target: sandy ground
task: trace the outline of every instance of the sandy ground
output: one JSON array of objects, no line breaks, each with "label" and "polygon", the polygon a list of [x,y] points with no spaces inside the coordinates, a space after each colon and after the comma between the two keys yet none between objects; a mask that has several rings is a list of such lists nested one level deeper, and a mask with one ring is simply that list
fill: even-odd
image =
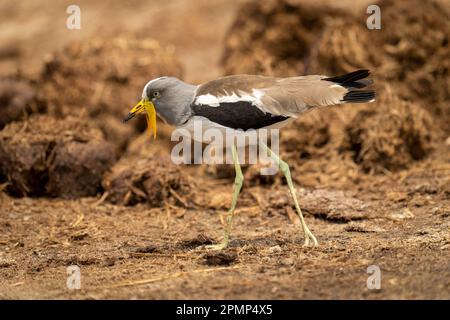
[{"label": "sandy ground", "polygon": [[[354,299],[415,298],[449,299],[450,199],[436,187],[449,180],[440,170],[428,172],[423,167],[406,177],[394,176],[387,179],[369,179],[353,190],[338,190],[334,188],[299,188],[299,196],[308,223],[321,244],[313,249],[302,247],[303,239],[285,184],[277,184],[272,187],[245,187],[241,196],[233,230],[231,248],[219,253],[206,251],[202,246],[220,239],[231,187],[229,180],[199,179],[197,209],[172,207],[150,209],[144,205],[129,207],[111,205],[96,198],[84,198],[77,200],[14,198],[2,197],[0,270],[1,278],[0,297],[5,298],[93,298],[210,299],[223,298],[264,299],[276,298],[291,299],[301,298]],[[81,270],[82,290],[68,290],[66,286],[66,267],[77,264]],[[368,276],[367,269],[371,264],[380,267],[382,277],[380,290],[369,290],[366,285]],[[195,176],[201,168],[187,167],[187,171]]]},{"label": "sandy ground", "polygon": [[[203,246],[220,240],[232,186],[232,179],[219,179],[204,173],[207,169],[194,166],[182,168],[185,173],[196,178],[195,205],[151,208],[144,204],[133,206],[114,205],[95,197],[68,200],[57,198],[14,198],[0,192],[0,299],[322,299],[450,299],[450,148],[443,141],[433,156],[412,166],[409,170],[381,175],[363,175],[355,181],[326,185],[325,173],[302,176],[296,173],[295,182],[299,191],[299,199],[309,225],[321,244],[314,249],[302,247],[303,237],[285,184],[279,181],[273,185],[245,185],[239,202],[230,248],[222,252],[209,252]],[[21,2],[1,2],[0,67],[2,75],[14,74],[19,68],[25,75],[35,76],[47,54],[74,40],[85,39],[95,34],[105,35],[134,33],[147,35],[176,47],[176,52],[185,70],[185,80],[202,81],[221,75],[220,62],[223,37],[242,1],[173,0],[144,2],[132,0],[126,1],[78,2],[82,10],[82,31],[69,31],[64,27],[66,2],[56,4],[51,1]],[[67,266],[78,265],[81,272],[81,290],[67,289]],[[381,269],[381,290],[367,289],[367,268],[374,265]],[[340,5],[355,8],[352,0]]]},{"label": "sandy ground", "polygon": [[[449,216],[450,200],[421,191],[410,194],[392,189],[381,191],[374,189],[361,192],[324,189],[308,190],[300,188],[300,194],[309,225],[321,243],[316,249],[304,248],[301,231],[287,212],[292,212],[291,206],[276,210],[280,202],[289,201],[285,185],[271,189],[252,188],[244,190],[236,219],[231,247],[222,253],[209,252],[201,246],[220,239],[224,210],[180,210],[168,208],[165,213],[139,205],[131,208],[98,203],[96,198],[67,201],[60,200],[2,199],[0,272],[1,278],[0,297],[10,299],[100,298],[201,299],[219,298],[238,299],[293,299],[300,298],[353,299],[416,298],[450,299],[450,267],[448,258],[450,253]],[[81,290],[69,291],[66,286],[66,268],[70,265],[79,265],[81,272]],[[381,290],[369,290],[366,285],[369,265],[377,265],[381,271]],[[277,198],[278,203],[272,202],[262,208],[252,205],[254,194],[266,197],[268,193]],[[328,207],[341,208],[342,217],[327,216]],[[224,182],[223,186],[214,185],[215,192],[230,190],[229,184]],[[198,192],[207,192],[208,184]]]}]

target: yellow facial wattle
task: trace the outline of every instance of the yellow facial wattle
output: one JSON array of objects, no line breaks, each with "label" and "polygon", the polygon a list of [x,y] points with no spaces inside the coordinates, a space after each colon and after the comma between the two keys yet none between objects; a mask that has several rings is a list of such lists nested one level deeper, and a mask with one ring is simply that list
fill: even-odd
[{"label": "yellow facial wattle", "polygon": [[151,135],[153,130],[153,138],[156,139],[157,128],[156,127],[156,110],[153,103],[151,101],[147,100],[145,101],[144,102],[144,106],[146,114],[147,123],[149,134]]}]

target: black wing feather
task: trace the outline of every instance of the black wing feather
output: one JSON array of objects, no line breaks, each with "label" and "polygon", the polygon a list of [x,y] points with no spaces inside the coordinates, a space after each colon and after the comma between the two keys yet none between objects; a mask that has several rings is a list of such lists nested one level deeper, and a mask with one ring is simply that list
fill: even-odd
[{"label": "black wing feather", "polygon": [[195,116],[201,116],[221,125],[234,129],[240,129],[246,131],[250,129],[260,129],[288,119],[288,117],[270,114],[263,111],[249,101],[239,101],[237,102],[230,102],[220,103],[219,106],[212,106],[201,104],[194,104],[191,106]]}]

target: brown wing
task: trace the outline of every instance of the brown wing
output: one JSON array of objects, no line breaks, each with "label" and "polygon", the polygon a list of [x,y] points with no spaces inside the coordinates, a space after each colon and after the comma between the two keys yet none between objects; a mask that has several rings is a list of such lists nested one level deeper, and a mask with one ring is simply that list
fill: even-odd
[{"label": "brown wing", "polygon": [[205,83],[199,86],[196,96],[198,96],[210,94],[219,97],[229,95],[235,92],[236,94],[240,91],[249,94],[251,93],[253,89],[260,89],[269,87],[275,84],[278,78],[264,76],[254,75],[249,75],[243,74],[241,75],[234,75],[222,77]]},{"label": "brown wing", "polygon": [[277,80],[276,84],[264,89],[265,94],[261,99],[265,108],[269,112],[276,112],[278,114],[294,116],[307,111],[312,108],[316,107],[333,105],[342,103],[342,99],[349,90],[332,82],[322,80],[325,76],[312,75],[314,76],[307,76],[286,78]]},{"label": "brown wing", "polygon": [[280,78],[252,75],[234,75],[217,79],[198,86],[196,97],[204,95],[211,95],[219,98],[235,94],[240,97],[245,96],[252,96],[259,100],[254,104],[262,110],[273,115],[292,116],[296,116],[315,107],[332,105],[341,103],[344,96],[349,90],[332,82],[323,80],[325,76],[316,75],[284,78]]}]

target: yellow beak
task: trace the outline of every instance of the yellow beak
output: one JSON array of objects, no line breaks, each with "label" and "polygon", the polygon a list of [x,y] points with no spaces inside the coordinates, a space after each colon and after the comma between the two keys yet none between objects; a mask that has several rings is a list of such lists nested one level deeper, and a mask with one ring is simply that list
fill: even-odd
[{"label": "yellow beak", "polygon": [[146,99],[142,99],[140,102],[133,107],[123,121],[126,122],[132,118],[137,114],[145,112],[147,121],[147,124],[150,135],[151,135],[153,131],[153,137],[156,138],[156,131],[157,133],[156,124],[156,111],[154,105],[151,101]]}]

